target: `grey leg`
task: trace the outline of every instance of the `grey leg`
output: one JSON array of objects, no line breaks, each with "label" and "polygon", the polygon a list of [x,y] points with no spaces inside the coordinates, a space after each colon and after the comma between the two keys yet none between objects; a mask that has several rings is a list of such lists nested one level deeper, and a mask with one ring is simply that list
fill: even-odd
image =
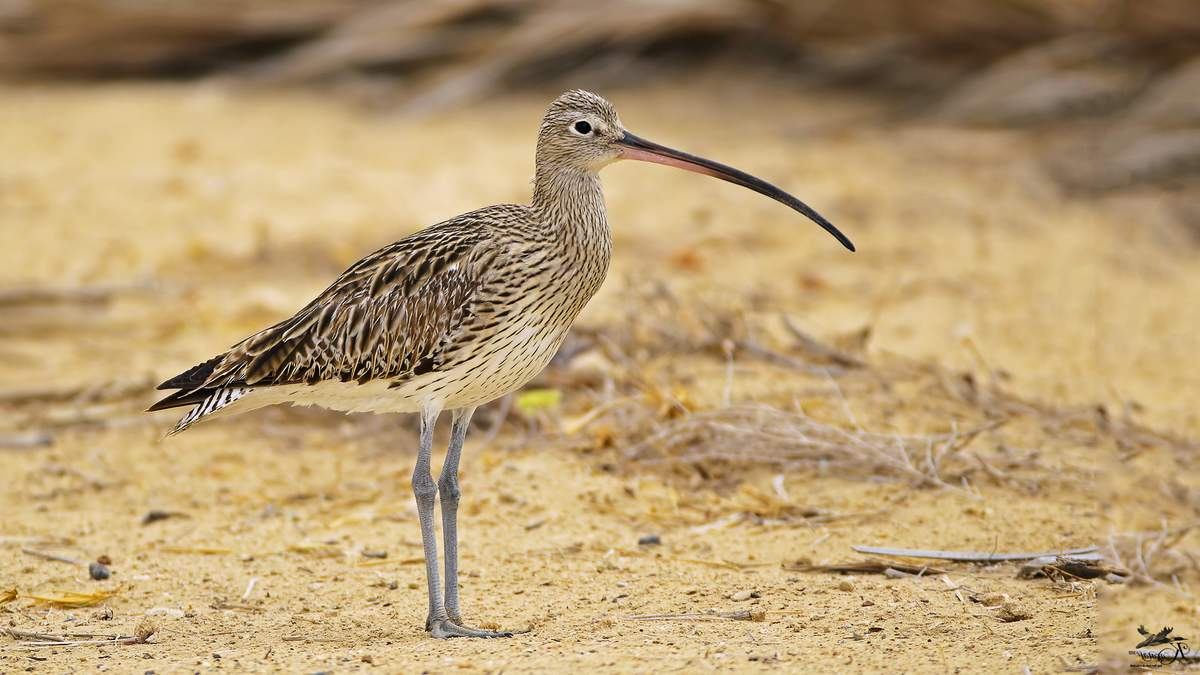
[{"label": "grey leg", "polygon": [[[456,516],[460,491],[457,482],[458,464],[473,408],[455,411],[452,438],[440,480],[442,492],[443,523],[446,553],[446,604],[443,605],[438,576],[436,538],[433,521],[434,503],[440,487],[433,482],[430,467],[434,426],[440,410],[423,410],[421,414],[420,446],[412,481],[419,516],[426,567],[429,602],[426,630],[435,638],[461,637],[508,637],[513,633],[478,630],[460,626],[457,595],[457,547]],[[453,614],[448,616],[447,607],[452,607]]]},{"label": "grey leg", "polygon": [[452,435],[438,484],[441,500],[445,561],[445,608],[452,635],[458,636],[491,638],[498,637],[511,637],[513,633],[506,631],[489,631],[464,627],[459,609],[457,569],[458,558],[457,541],[457,513],[461,491],[458,482],[458,472],[461,453],[469,427],[471,417],[474,411],[474,407],[455,410],[453,414]]},{"label": "grey leg", "polygon": [[462,449],[474,408],[456,409],[453,413],[452,434],[447,453],[438,482],[438,489],[440,494],[445,563],[445,608],[449,619],[456,624],[463,625],[459,608],[457,570],[457,512],[461,493],[458,481],[459,463]]},{"label": "grey leg", "polygon": [[420,414],[420,437],[418,455],[412,478],[412,486],[417,506],[426,567],[428,599],[429,606],[426,624],[426,630],[431,632],[437,623],[448,618],[442,603],[438,574],[436,539],[433,520],[433,514],[437,491],[437,487],[432,478],[430,466],[434,429],[440,410],[423,409]]}]

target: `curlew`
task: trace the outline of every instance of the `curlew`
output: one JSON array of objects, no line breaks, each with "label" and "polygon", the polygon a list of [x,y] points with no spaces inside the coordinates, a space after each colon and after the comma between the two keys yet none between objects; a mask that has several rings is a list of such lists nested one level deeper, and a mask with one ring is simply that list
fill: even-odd
[{"label": "curlew", "polygon": [[[201,421],[275,404],[315,405],[346,412],[417,412],[420,422],[419,450],[412,480],[424,551],[428,597],[427,632],[434,637],[503,637],[512,633],[468,628],[462,619],[458,598],[456,518],[460,497],[457,475],[460,456],[474,408],[520,388],[542,370],[558,349],[577,315],[602,284],[609,264],[612,245],[598,170],[614,161],[626,159],[660,163],[722,179],[773,198],[813,220],[853,252],[850,240],[810,207],[776,187],[737,169],[644,140],[626,131],[611,103],[593,93],[577,90],[562,94],[549,107],[538,132],[532,202],[486,207],[431,226],[371,254],[351,266],[322,293],[294,315],[247,338],[226,351],[160,384],[159,389],[176,390],[150,407],[150,411],[192,406],[170,433],[178,433]],[[435,423],[442,412],[452,413],[451,439],[438,481],[433,480],[430,467]],[[440,495],[444,546],[444,595],[440,584],[434,521],[435,500]]]}]

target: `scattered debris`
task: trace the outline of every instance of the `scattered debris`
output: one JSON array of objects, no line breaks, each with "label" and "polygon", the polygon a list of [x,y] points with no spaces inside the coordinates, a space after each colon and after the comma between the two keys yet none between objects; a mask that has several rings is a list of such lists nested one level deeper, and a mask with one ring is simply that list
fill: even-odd
[{"label": "scattered debris", "polygon": [[101,589],[89,592],[62,591],[44,595],[27,593],[21,596],[32,600],[37,604],[66,609],[94,606],[118,594],[119,589],[105,590]]},{"label": "scattered debris", "polygon": [[552,410],[560,406],[562,399],[562,391],[557,389],[540,388],[524,389],[515,396],[515,406],[518,412],[527,416],[533,415],[539,412]]},{"label": "scattered debris", "polygon": [[[305,554],[320,557],[340,557],[345,553],[342,548],[333,543],[319,542],[307,540],[288,545],[287,550],[291,552]],[[369,564],[369,562],[384,562],[379,560],[374,561],[364,562],[358,563],[361,565]]]},{"label": "scattered debris", "polygon": [[999,621],[1007,623],[1016,622],[1030,619],[1032,615],[1024,609],[1010,602],[1007,602],[999,606],[996,617]]},{"label": "scattered debris", "polygon": [[869,432],[860,428],[848,429],[818,421],[799,411],[789,411],[762,404],[742,404],[687,413],[665,424],[626,451],[627,458],[649,464],[662,463],[740,462],[786,468],[835,468],[848,472],[905,478],[916,484],[948,485],[941,476],[944,461],[956,455],[981,433],[995,428],[1002,422],[991,422],[968,431],[918,436]]},{"label": "scattered debris", "polygon": [[[862,368],[867,365],[862,359],[828,345],[818,340],[805,331],[790,317],[784,315],[783,324],[797,342],[797,346],[810,356],[820,359],[845,368]],[[866,333],[869,337],[869,328]]]},{"label": "scattered debris", "polygon": [[1028,560],[1050,556],[1069,556],[1076,559],[1081,559],[1094,553],[1099,560],[1098,547],[1090,547],[1047,552],[1025,553],[993,553],[896,548],[871,546],[851,546],[853,550],[860,553],[900,557],[937,559],[960,562],[976,562],[981,563]]},{"label": "scattered debris", "polygon": [[135,629],[134,634],[130,636],[83,633],[49,634],[24,631],[13,628],[4,630],[12,639],[24,642],[23,647],[32,649],[46,647],[66,647],[88,645],[119,645],[146,644],[157,631],[156,624],[147,620],[142,620]]},{"label": "scattered debris", "polygon": [[81,566],[86,564],[79,560],[65,556],[50,553],[27,548],[22,548],[22,553],[47,560]]},{"label": "scattered debris", "polygon": [[1194,566],[1194,556],[1189,552],[1178,548],[1179,543],[1191,532],[1200,526],[1199,520],[1178,527],[1149,532],[1130,532],[1111,535],[1107,549],[1110,558],[1117,565],[1130,571],[1128,582],[1161,586],[1172,583],[1170,568],[1180,565]]},{"label": "scattered debris", "polygon": [[1103,578],[1111,583],[1125,583],[1130,575],[1129,571],[1122,568],[1110,565],[1101,559],[1090,557],[1083,558],[1070,556],[1042,556],[1028,561],[1018,570],[1017,577],[1024,579],[1043,577],[1058,581],[1069,579],[1092,579]]},{"label": "scattered debris", "polygon": [[108,579],[111,575],[111,573],[107,566],[97,561],[92,561],[88,566],[89,575],[94,580],[103,580]]},{"label": "scattered debris", "polygon": [[141,521],[142,525],[148,525],[159,521],[177,517],[182,518],[186,518],[191,517],[187,514],[182,512],[176,512],[157,509],[152,509],[144,515]]},{"label": "scattered debris", "polygon": [[240,598],[240,602],[245,603],[251,596],[259,580],[259,577],[252,577],[248,582],[247,586]]},{"label": "scattered debris", "polygon": [[260,612],[265,611],[263,607],[241,603],[232,603],[221,600],[219,600],[210,605],[211,609],[254,612]]},{"label": "scattered debris", "polygon": [[625,620],[645,621],[660,620],[701,621],[736,620],[758,622],[764,621],[766,616],[766,610],[758,609],[705,613],[689,613],[642,615],[633,615],[624,617]]},{"label": "scattered debris", "polygon": [[921,566],[897,562],[886,561],[868,558],[860,561],[853,561],[824,565],[815,565],[802,561],[783,565],[783,569],[792,571],[809,572],[822,572],[864,574],[881,574],[892,576],[889,572],[896,573],[907,577],[931,574],[945,574],[944,570],[928,566]]}]

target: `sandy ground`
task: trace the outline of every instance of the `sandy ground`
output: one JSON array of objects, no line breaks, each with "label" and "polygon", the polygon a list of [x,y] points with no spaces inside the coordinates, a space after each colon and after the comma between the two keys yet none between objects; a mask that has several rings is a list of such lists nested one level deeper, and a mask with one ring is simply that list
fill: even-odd
[{"label": "sandy ground", "polygon": [[[0,288],[93,288],[97,297],[7,301],[0,314],[0,473],[0,593],[15,587],[18,597],[0,606],[0,625],[21,631],[131,635],[147,620],[157,631],[146,645],[44,647],[16,638],[0,644],[0,671],[555,671],[570,667],[625,671],[769,670],[1047,672],[1081,664],[1126,663],[1138,623],[1198,632],[1197,569],[1167,556],[1147,561],[1162,585],[1015,579],[1016,566],[943,565],[947,573],[916,579],[799,572],[788,567],[856,559],[854,543],[986,551],[1054,550],[1099,544],[1127,557],[1130,532],[1146,532],[1144,554],[1159,532],[1193,524],[1200,499],[1194,464],[1200,370],[1194,352],[1200,324],[1198,251],[1146,194],[1093,202],[1060,195],[1032,161],[1030,135],[891,124],[885,106],[843,94],[773,94],[770,84],[721,79],[654,91],[610,92],[628,126],[639,134],[741,167],[790,188],[844,229],[860,247],[854,255],[768,199],[660,167],[617,165],[604,175],[616,247],[611,279],[580,321],[591,332],[621,332],[640,287],[661,280],[682,301],[754,307],[757,315],[789,314],[814,336],[835,342],[869,325],[868,373],[837,383],[742,356],[649,354],[655,378],[704,409],[731,403],[795,404],[836,424],[924,435],[994,421],[995,396],[964,395],[947,381],[992,383],[1019,402],[948,465],[943,486],[854,471],[739,466],[722,480],[630,459],[626,439],[593,445],[594,431],[560,433],[600,395],[566,390],[560,409],[515,416],[492,437],[477,429],[463,463],[462,598],[470,622],[531,631],[507,640],[436,642],[420,631],[426,602],[415,512],[408,486],[415,440],[405,419],[278,410],[209,424],[162,442],[174,414],[141,415],[152,385],[298,308],[358,256],[420,227],[479,205],[527,198],[534,129],[550,92],[429,119],[400,119],[304,94],[230,94],[208,87],[6,88],[0,95]],[[85,567],[45,560],[22,549],[112,561],[112,579],[91,582]],[[111,591],[88,608],[48,605],[37,597]],[[1179,551],[1200,546],[1187,530],[1169,543]],[[143,526],[151,509],[181,514]],[[751,620],[719,619],[710,612],[740,612]],[[701,618],[636,619],[675,612]],[[660,546],[637,545],[649,533],[661,536]]]}]

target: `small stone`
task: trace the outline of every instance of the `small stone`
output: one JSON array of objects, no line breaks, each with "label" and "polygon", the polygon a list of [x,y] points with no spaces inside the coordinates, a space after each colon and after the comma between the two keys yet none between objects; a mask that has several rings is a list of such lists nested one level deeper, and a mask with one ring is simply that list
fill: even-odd
[{"label": "small stone", "polygon": [[388,553],[386,550],[376,551],[364,551],[362,552],[362,556],[366,558],[381,559],[385,559],[388,557]]},{"label": "small stone", "polygon": [[100,555],[95,561],[99,563],[107,566],[112,564],[111,558],[107,555]]},{"label": "small stone", "polygon": [[373,657],[370,655],[364,655],[360,658],[362,662],[373,666],[375,662]]},{"label": "small stone", "polygon": [[744,590],[733,593],[729,598],[734,601],[744,601],[749,599],[753,596],[753,592],[748,590]]},{"label": "small stone", "polygon": [[854,590],[854,584],[849,580],[840,580],[837,585],[836,588],[841,591],[850,592]]},{"label": "small stone", "polygon": [[91,562],[88,568],[89,574],[93,580],[101,580],[108,579],[111,575],[110,570],[103,564],[99,562]]},{"label": "small stone", "polygon": [[637,544],[641,546],[661,545],[661,537],[656,534],[652,534],[648,535],[644,535],[638,539]]}]

